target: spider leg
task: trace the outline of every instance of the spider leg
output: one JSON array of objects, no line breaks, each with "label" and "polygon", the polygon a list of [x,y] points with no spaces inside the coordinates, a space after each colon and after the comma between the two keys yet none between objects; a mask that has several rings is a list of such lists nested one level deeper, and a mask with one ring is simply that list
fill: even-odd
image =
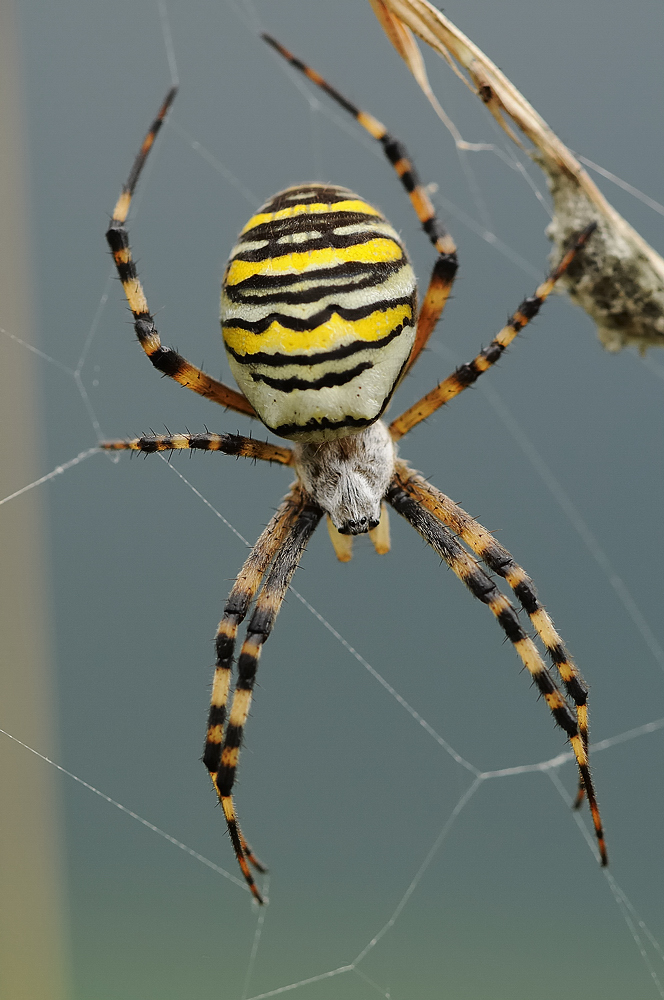
[{"label": "spider leg", "polygon": [[404,487],[396,475],[387,491],[386,499],[418,532],[449,566],[455,574],[481,602],[488,606],[513,646],[547,704],[556,722],[567,734],[577,763],[581,780],[587,793],[602,865],[607,865],[608,859],[600,816],[590,772],[586,748],[575,716],[562,694],[535,645],[522,628],[512,605],[447,527],[427,509],[420,499],[413,497]]},{"label": "spider leg", "polygon": [[203,761],[210,772],[214,782],[220,765],[224,723],[237,630],[243,620],[269,566],[301,509],[300,489],[294,486],[284,499],[252,549],[235,582],[225,605],[223,617],[219,624],[215,638],[216,662]]},{"label": "spider leg", "polygon": [[144,140],[114,209],[113,217],[106,235],[126,297],[134,318],[134,328],[140,344],[151,362],[160,372],[201,395],[223,406],[252,417],[256,416],[255,411],[243,394],[224,385],[193,365],[172,349],[163,347],[153,318],[149,311],[147,300],[132,257],[128,234],[125,225],[135,187],[147,157],[177,92],[175,86],[168,93]]},{"label": "spider leg", "polygon": [[233,648],[237,628],[259,583],[258,574],[255,570],[245,575],[246,564],[231,594],[217,637],[219,684],[215,673],[208,737],[204,759],[209,769],[224,812],[229,832],[239,865],[255,898],[262,903],[262,898],[255,884],[248,862],[257,863],[239,827],[232,794],[244,729],[251,705],[252,694],[262,646],[269,636],[293,575],[299,563],[307,543],[322,517],[322,511],[297,485],[283,505],[289,508],[283,515],[278,534],[267,542],[271,555],[271,565],[268,571],[267,554],[261,562],[262,572],[266,575],[249,624],[238,662],[238,675],[223,743],[221,739]]},{"label": "spider leg", "polygon": [[585,797],[585,785],[582,779],[580,778],[576,796],[574,801],[572,805],[572,810],[578,810],[581,806]]},{"label": "spider leg", "polygon": [[[237,630],[243,620],[269,566],[301,509],[301,490],[295,485],[284,499],[256,543],[243,566],[228,597],[215,639],[216,660],[203,759],[216,790],[217,774],[220,768],[223,733]],[[266,870],[254,854],[238,828],[237,835],[243,855],[260,871]]]},{"label": "spider leg", "polygon": [[[418,474],[409,469],[404,461],[396,461],[396,478],[403,489],[422,504],[466,543],[485,563],[489,568],[506,580],[529,617],[552,660],[569,695],[575,703],[578,727],[587,755],[589,744],[588,707],[588,686],[566,648],[546,610],[538,599],[533,582],[522,567],[517,564],[509,552],[481,525],[449,498]],[[585,787],[581,778],[573,808],[578,809],[583,802]]]},{"label": "spider leg", "polygon": [[570,247],[557,266],[536,290],[533,296],[526,298],[520,305],[507,324],[481,352],[470,362],[461,366],[431,391],[392,422],[389,428],[394,440],[398,440],[414,427],[475,382],[480,375],[491,367],[501,358],[504,351],[528,322],[536,316],[541,306],[553,289],[559,278],[563,275],[597,227],[594,221],[575,237]]},{"label": "spider leg", "polygon": [[395,477],[401,488],[455,533],[495,573],[505,579],[529,617],[559,674],[568,694],[575,704],[579,733],[588,752],[588,686],[557,632],[549,615],[539,600],[533,582],[522,567],[516,563],[510,552],[499,543],[492,534],[449,498],[417,473],[410,469],[405,462],[397,460]]},{"label": "spider leg", "polygon": [[210,432],[201,434],[149,435],[134,439],[105,441],[100,442],[99,448],[111,451],[128,450],[146,453],[187,449],[209,451],[218,451],[224,454],[276,462],[286,465],[292,464],[293,454],[291,449],[234,434],[215,434]]},{"label": "spider leg", "polygon": [[434,264],[428,288],[424,296],[419,315],[415,341],[404,374],[411,367],[426,344],[438,321],[449,297],[458,266],[455,243],[438,219],[433,205],[426,189],[422,184],[405,146],[389,132],[379,120],[358,108],[329,84],[314,70],[294,56],[270,35],[263,33],[262,38],[293,66],[324,91],[346,111],[350,113],[365,130],[382,145],[384,153],[394,168],[409,197],[423,229],[439,255]]}]

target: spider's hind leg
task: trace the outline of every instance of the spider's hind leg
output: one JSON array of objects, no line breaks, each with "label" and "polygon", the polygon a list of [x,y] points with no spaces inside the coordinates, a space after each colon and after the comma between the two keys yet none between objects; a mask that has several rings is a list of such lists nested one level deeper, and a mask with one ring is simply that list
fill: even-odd
[{"label": "spider's hind leg", "polygon": [[270,35],[263,33],[262,38],[295,68],[326,93],[347,112],[382,146],[383,152],[395,171],[409,198],[424,231],[438,255],[433,267],[428,287],[424,295],[418,318],[415,341],[403,375],[411,368],[426,345],[442,314],[450,295],[458,267],[457,255],[455,242],[437,217],[434,206],[426,188],[422,183],[412,160],[404,144],[388,131],[384,124],[373,116],[357,107],[324,79],[321,75],[296,57]]},{"label": "spider's hind leg", "polygon": [[154,367],[160,372],[199,394],[223,406],[252,417],[256,416],[254,409],[242,393],[221,383],[190,363],[175,351],[163,346],[152,315],[149,310],[147,299],[133,259],[126,223],[135,188],[149,153],[162,126],[177,92],[177,87],[173,87],[169,91],[145,137],[126,182],[116,203],[106,236],[134,321],[134,330],[141,346]]}]

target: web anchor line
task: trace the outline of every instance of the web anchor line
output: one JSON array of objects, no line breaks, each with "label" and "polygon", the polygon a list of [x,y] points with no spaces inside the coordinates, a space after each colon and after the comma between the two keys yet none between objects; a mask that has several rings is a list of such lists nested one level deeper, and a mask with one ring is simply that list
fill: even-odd
[{"label": "web anchor line", "polygon": [[94,455],[101,452],[97,447],[93,447],[81,452],[72,459],[55,467],[55,468],[45,475],[0,500],[0,506],[55,478]]},{"label": "web anchor line", "polygon": [[113,798],[16,737],[4,729],[0,729],[0,733],[32,754],[52,766],[58,771],[99,797],[148,829],[233,883],[243,890],[249,891],[245,882],[239,879],[201,854]]}]

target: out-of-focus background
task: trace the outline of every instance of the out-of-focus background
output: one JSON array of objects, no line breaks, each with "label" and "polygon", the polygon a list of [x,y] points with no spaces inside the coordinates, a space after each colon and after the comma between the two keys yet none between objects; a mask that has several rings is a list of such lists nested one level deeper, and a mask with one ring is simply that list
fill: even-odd
[{"label": "out-of-focus background", "polygon": [[[51,895],[68,971],[48,1000],[133,1000],[263,996],[351,964],[391,918],[473,779],[304,605],[291,594],[263,654],[236,799],[246,835],[271,867],[270,904],[259,918],[244,890],[36,757],[14,787],[25,802],[56,791],[60,803],[45,828],[57,881]],[[141,184],[129,233],[163,341],[229,380],[218,328],[218,284],[234,236],[261,201],[288,184],[315,179],[348,185],[384,210],[406,241],[423,285],[434,256],[393,173],[357,127],[282,65],[257,35],[266,29],[404,139],[425,180],[437,183],[440,214],[458,242],[462,271],[434,344],[402,387],[391,413],[406,407],[487,341],[547,268],[546,212],[524,176],[490,151],[462,158],[382,33],[366,1],[303,4],[297,0],[169,0],[165,10],[182,89]],[[92,456],[6,505],[43,519],[46,606],[38,614],[50,646],[54,738],[31,710],[0,714],[0,727],[235,876],[235,862],[200,756],[213,658],[211,641],[228,588],[247,552],[239,534],[254,541],[289,483],[289,472],[213,455],[180,455],[171,462]],[[601,741],[664,717],[661,593],[664,354],[604,353],[585,314],[556,296],[495,371],[402,442],[402,454],[492,530],[527,569],[592,687],[592,737]],[[159,7],[150,0],[96,4],[16,0],[17,101],[22,110],[32,329],[17,331],[0,303],[3,384],[31,359],[33,413],[2,429],[3,472],[23,449],[22,420],[40,421],[33,471],[2,475],[2,498],[96,444],[95,419],[105,438],[183,429],[250,432],[250,423],[158,378],[137,345],[102,236],[117,193],[171,78]],[[566,805],[546,773],[528,773],[486,781],[465,805],[390,928],[353,970],[296,987],[297,998],[523,998],[663,996],[664,965],[632,912],[635,937]],[[407,526],[393,519],[393,552],[382,558],[362,539],[350,566],[336,562],[325,529],[315,535],[294,583],[299,592],[459,754],[481,771],[536,764],[566,749],[496,624]],[[662,203],[661,8],[653,2],[515,0],[508,5],[447,3],[445,12],[500,66],[569,146]],[[594,768],[615,880],[657,941],[662,941],[662,729],[598,752]],[[479,103],[437,58],[427,58],[432,85],[465,139],[515,151]],[[662,214],[600,177],[606,195],[653,245],[662,249]],[[0,735],[0,767],[19,768],[26,751]],[[575,770],[568,764],[555,773],[569,793],[575,790]],[[180,472],[227,521],[221,520],[175,473]],[[520,159],[547,202],[541,173]],[[18,669],[13,656],[2,656],[5,677]],[[31,355],[13,333],[54,359]]]}]

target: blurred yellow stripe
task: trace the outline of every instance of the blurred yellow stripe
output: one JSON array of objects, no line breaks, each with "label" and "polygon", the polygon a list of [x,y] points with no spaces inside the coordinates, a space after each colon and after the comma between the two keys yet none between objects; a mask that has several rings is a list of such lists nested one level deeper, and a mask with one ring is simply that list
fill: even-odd
[{"label": "blurred yellow stripe", "polygon": [[[0,995],[5,1000],[65,1000],[69,996],[66,948],[67,933],[62,898],[56,773],[21,747],[0,736]],[[42,494],[37,489],[3,507],[0,522],[0,551],[2,555],[0,586],[0,725],[41,752],[52,753],[52,710],[54,703],[46,638],[50,626],[43,549]],[[18,43],[12,0],[0,4],[0,202],[3,206],[3,224],[0,228],[0,325],[16,336],[34,343],[29,304],[26,242],[29,229],[22,178],[28,173],[23,161],[19,89]],[[4,353],[4,376],[0,393],[0,424],[3,440],[1,495],[35,480],[41,471],[36,420],[38,390],[32,375],[32,358],[27,350],[14,345]]]}]

